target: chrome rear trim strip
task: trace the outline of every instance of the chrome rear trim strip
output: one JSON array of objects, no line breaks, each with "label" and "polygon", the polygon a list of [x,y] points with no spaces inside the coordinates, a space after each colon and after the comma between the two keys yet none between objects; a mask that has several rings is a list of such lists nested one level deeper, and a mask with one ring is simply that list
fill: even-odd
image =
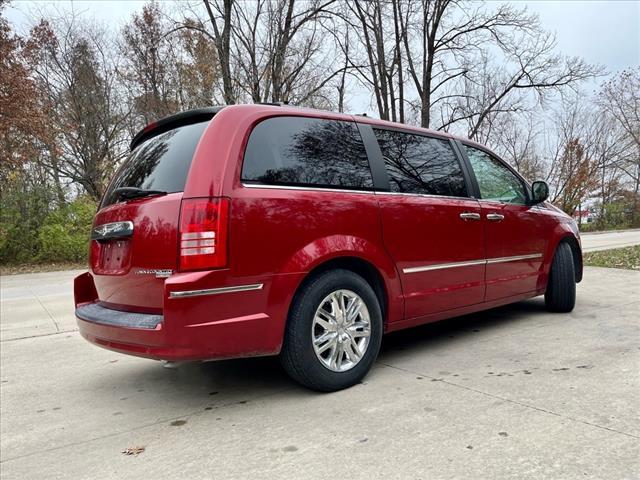
[{"label": "chrome rear trim strip", "polygon": [[500,263],[523,260],[539,258],[542,257],[542,254],[531,254],[527,255],[506,257],[502,257],[487,259],[458,262],[447,263],[407,268],[403,269],[403,273],[407,274],[444,269],[491,264]]},{"label": "chrome rear trim strip", "polygon": [[275,184],[246,183],[242,182],[242,186],[246,188],[261,189],[289,190],[310,191],[333,192],[384,195],[394,195],[418,197],[452,200],[457,200],[476,201],[476,199],[472,197],[466,197],[450,196],[427,194],[404,192],[395,192],[373,189],[375,188],[358,190],[343,188],[317,187],[312,185],[306,186],[279,185]]},{"label": "chrome rear trim strip", "polygon": [[469,196],[465,197],[455,196],[450,196],[430,194],[417,193],[409,192],[395,192],[379,190],[374,192],[377,195],[381,195],[404,196],[424,198],[430,198],[448,200],[462,200],[475,202],[477,199],[473,197]]},{"label": "chrome rear trim strip", "polygon": [[262,184],[242,183],[242,186],[246,188],[266,189],[283,190],[315,191],[316,191],[347,193],[371,194],[375,193],[373,189],[367,190],[358,190],[342,188],[319,187],[309,186],[294,186],[288,185],[266,184]]},{"label": "chrome rear trim strip", "polygon": [[169,298],[180,298],[200,296],[239,292],[257,290],[263,289],[263,284],[252,284],[250,285],[245,285],[235,286],[196,290],[180,291],[174,291],[169,293]]},{"label": "chrome rear trim strip", "polygon": [[407,268],[403,269],[403,273],[415,273],[436,270],[462,267],[478,265],[484,265],[486,262],[486,260],[474,260],[470,261],[447,263],[424,266]]}]

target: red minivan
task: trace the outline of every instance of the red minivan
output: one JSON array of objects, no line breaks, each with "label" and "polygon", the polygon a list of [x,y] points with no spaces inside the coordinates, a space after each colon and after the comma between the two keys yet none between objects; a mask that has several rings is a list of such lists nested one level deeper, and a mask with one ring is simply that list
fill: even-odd
[{"label": "red minivan", "polygon": [[130,154],[109,186],[94,220],[90,251],[90,271],[75,278],[75,306],[80,332],[88,341],[115,351],[168,361],[216,359],[279,354],[286,371],[301,384],[316,390],[331,391],[349,387],[364,377],[378,354],[383,333],[490,308],[544,294],[548,309],[566,313],[574,308],[576,284],[582,277],[582,254],[577,226],[571,218],[547,202],[548,188],[544,181],[530,184],[486,147],[448,134],[364,117],[276,105],[236,105],[187,111],[150,124],[133,139]]}]

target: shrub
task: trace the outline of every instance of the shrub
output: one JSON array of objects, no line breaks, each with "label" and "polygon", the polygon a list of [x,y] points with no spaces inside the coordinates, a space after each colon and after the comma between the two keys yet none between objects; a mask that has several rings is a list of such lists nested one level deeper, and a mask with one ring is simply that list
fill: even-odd
[{"label": "shrub", "polygon": [[594,228],[597,230],[625,229],[631,227],[629,206],[624,202],[619,200],[605,205],[604,208],[600,206],[600,214],[594,223],[595,223]]},{"label": "shrub", "polygon": [[83,261],[87,259],[90,232],[92,221],[96,208],[95,202],[85,197],[80,197],[68,205],[53,211],[46,218],[38,234],[39,245],[38,260],[42,262],[56,262],[67,261],[72,262]]},{"label": "shrub", "polygon": [[13,171],[5,178],[0,186],[0,261],[4,264],[34,263],[37,259],[39,245],[38,234],[40,228],[55,202],[55,195],[46,186],[31,182],[19,171]]}]

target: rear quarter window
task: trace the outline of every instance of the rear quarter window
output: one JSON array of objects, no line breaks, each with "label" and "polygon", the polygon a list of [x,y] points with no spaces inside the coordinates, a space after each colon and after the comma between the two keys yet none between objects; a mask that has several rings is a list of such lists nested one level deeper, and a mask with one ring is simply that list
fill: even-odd
[{"label": "rear quarter window", "polygon": [[374,188],[372,176],[363,142],[355,123],[349,122],[299,117],[274,117],[262,121],[251,132],[245,153],[241,177],[244,182],[279,185],[307,185],[325,187],[360,189]]},{"label": "rear quarter window", "polygon": [[122,187],[134,187],[171,193],[183,191],[196,147],[208,123],[208,121],[183,126],[164,132],[145,141],[134,149],[130,154],[116,174],[105,195],[102,203],[103,207],[116,201],[112,197],[112,192],[116,189]]}]

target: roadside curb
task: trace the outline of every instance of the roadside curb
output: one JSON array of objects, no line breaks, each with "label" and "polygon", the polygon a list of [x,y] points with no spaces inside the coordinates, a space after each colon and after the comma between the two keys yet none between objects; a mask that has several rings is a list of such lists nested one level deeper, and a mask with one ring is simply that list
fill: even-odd
[{"label": "roadside curb", "polygon": [[614,230],[609,230],[590,232],[584,232],[580,231],[580,236],[598,235],[612,233],[636,232],[640,231],[640,228],[636,228],[632,229]]}]

